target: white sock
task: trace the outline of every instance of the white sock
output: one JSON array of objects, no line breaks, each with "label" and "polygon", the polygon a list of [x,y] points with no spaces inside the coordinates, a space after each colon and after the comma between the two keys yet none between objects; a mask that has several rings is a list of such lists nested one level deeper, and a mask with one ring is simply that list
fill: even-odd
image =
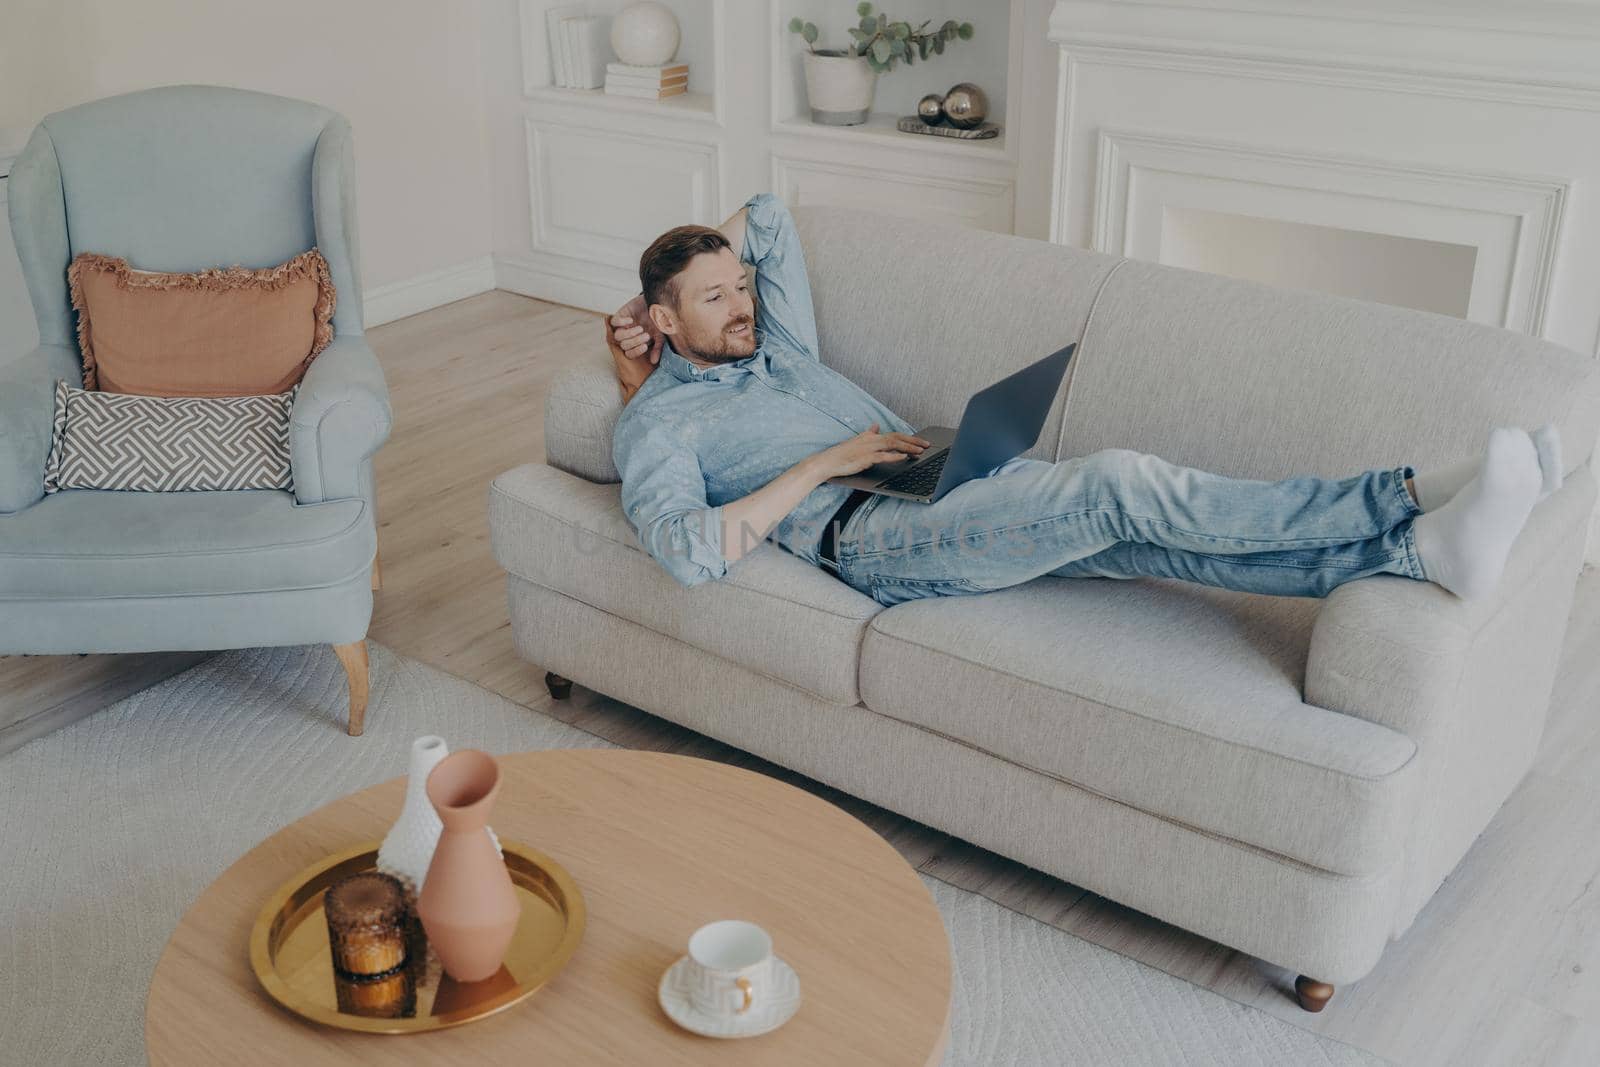
[{"label": "white sock", "polygon": [[1536,448],[1525,430],[1499,427],[1491,432],[1480,472],[1444,506],[1417,517],[1413,523],[1414,544],[1426,577],[1464,599],[1477,599],[1491,594],[1499,583],[1512,545],[1539,497],[1543,481]]},{"label": "white sock", "polygon": [[[1434,511],[1446,504],[1480,472],[1484,460],[1480,455],[1440,469],[1416,473],[1412,480],[1416,493],[1417,502],[1424,512]],[[1531,436],[1537,451],[1542,477],[1542,488],[1538,498],[1541,501],[1562,486],[1564,479],[1559,432],[1553,423],[1548,423],[1535,430]]]}]

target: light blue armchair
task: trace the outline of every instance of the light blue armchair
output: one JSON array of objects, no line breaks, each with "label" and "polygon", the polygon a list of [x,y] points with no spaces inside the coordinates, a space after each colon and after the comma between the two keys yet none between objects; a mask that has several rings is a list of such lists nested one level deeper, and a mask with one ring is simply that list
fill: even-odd
[{"label": "light blue armchair", "polygon": [[[350,126],[340,114],[307,102],[227,88],[175,85],[103,99],[45,117],[14,164],[9,185],[9,219],[41,334],[38,349],[0,368],[0,653],[148,652],[327,643],[334,646],[350,679],[349,734],[362,733],[368,682],[365,643],[377,583],[375,505],[371,457],[389,435],[391,412],[383,373],[363,334]],[[174,493],[71,491],[44,496],[43,475],[51,429],[53,382],[82,376],[65,271],[75,254],[88,251],[123,257],[137,270],[190,271],[216,266],[272,267],[314,246],[322,250],[336,288],[335,341],[310,365],[293,411],[291,441],[294,490]]]}]

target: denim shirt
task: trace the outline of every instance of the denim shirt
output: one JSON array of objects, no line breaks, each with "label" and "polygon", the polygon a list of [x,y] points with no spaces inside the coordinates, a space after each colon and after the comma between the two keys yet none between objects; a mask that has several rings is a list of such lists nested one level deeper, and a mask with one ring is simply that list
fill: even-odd
[{"label": "denim shirt", "polygon": [[[785,204],[771,193],[760,193],[749,199],[742,262],[755,266],[757,351],[742,360],[698,369],[664,342],[659,364],[625,408],[614,431],[613,457],[622,479],[622,505],[645,550],[681,585],[692,586],[724,577],[729,567],[722,550],[722,506],[756,492],[805,458],[879,424],[879,432],[914,433],[914,428],[849,380],[820,363],[812,299],[799,238]],[[815,566],[823,527],[849,494],[848,488],[824,483],[811,491],[767,537]]]}]

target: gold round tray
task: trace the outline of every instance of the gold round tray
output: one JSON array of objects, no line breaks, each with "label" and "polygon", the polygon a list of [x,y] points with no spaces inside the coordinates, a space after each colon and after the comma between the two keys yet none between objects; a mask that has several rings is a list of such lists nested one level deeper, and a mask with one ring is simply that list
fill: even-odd
[{"label": "gold round tray", "polygon": [[495,1014],[532,995],[564,967],[577,948],[585,929],[586,911],[581,892],[567,871],[545,854],[522,844],[501,840],[504,859],[522,906],[520,922],[499,973],[481,982],[459,983],[442,973],[436,954],[429,952],[420,924],[412,916],[408,931],[408,962],[400,972],[377,981],[354,982],[335,975],[322,899],[327,889],[347,876],[374,869],[380,842],[364,843],[316,863],[286,882],[263,907],[251,932],[251,965],[264,990],[285,1008],[315,1022],[342,1029],[383,1034],[418,1033],[456,1026]]}]

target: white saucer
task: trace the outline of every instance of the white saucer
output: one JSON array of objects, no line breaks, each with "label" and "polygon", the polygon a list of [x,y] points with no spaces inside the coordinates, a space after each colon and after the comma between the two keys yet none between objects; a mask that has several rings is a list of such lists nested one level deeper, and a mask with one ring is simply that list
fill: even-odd
[{"label": "white saucer", "polygon": [[722,1038],[752,1037],[772,1031],[787,1022],[800,1007],[801,999],[799,979],[791,967],[780,958],[773,957],[772,980],[767,989],[759,990],[750,1010],[744,1014],[714,1015],[701,1012],[691,1003],[686,975],[689,958],[685,955],[666,970],[658,986],[658,999],[667,1016],[680,1027],[703,1036]]}]

